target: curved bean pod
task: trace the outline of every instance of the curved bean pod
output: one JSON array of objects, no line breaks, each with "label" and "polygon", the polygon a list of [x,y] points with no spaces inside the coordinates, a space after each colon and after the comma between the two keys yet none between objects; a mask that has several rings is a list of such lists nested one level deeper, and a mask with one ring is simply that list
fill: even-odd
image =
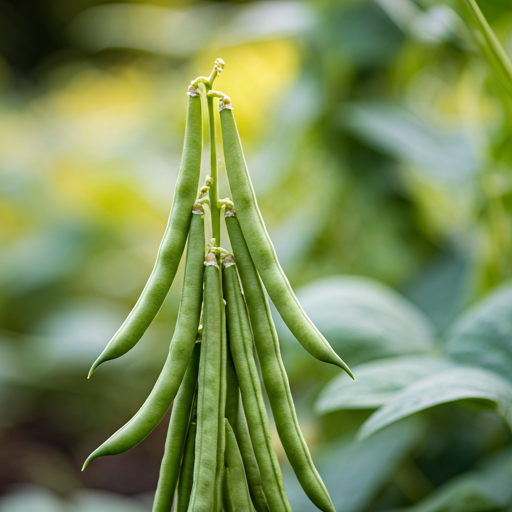
[{"label": "curved bean pod", "polygon": [[240,394],[237,376],[228,343],[226,374],[227,390],[225,416],[232,427],[239,447],[246,473],[249,489],[254,506],[257,512],[269,512],[269,511],[262,485],[261,477],[256,458],[249,434],[246,419],[242,408],[239,407]]},{"label": "curved bean pod", "polygon": [[200,317],[203,292],[203,269],[205,241],[204,236],[204,219],[199,205],[195,205],[190,231],[184,280],[175,332],[172,339],[166,361],[158,379],[150,394],[142,406],[132,419],[108,439],[89,456],[84,464],[83,469],[94,459],[100,456],[117,454],[122,453],[134,447],[150,434],[162,418],[171,403],[174,399],[184,377],[194,346]]},{"label": "curved bean pod", "polygon": [[228,328],[230,335],[230,345],[242,396],[242,401],[249,428],[249,432],[260,472],[266,499],[271,512],[292,512],[284,487],[280,466],[273,448],[270,436],[267,417],[258,372],[254,358],[252,333],[243,297],[241,291],[236,267],[231,256],[227,256],[224,260],[223,278],[226,301]]},{"label": "curved bean pod", "polygon": [[258,353],[263,379],[279,436],[290,463],[302,487],[312,502],[320,509],[327,512],[335,512],[333,504],[322,480],[315,467],[308,448],[303,438],[297,418],[286,372],[281,357],[278,338],[261,281],[250,255],[236,216],[226,212],[226,225],[239,272],[247,304],[256,347]]},{"label": "curved bean pod", "polygon": [[194,482],[188,512],[204,512],[212,510],[214,501],[215,481],[217,462],[217,446],[218,442],[221,354],[222,328],[221,326],[222,312],[221,273],[214,254],[210,252],[206,258],[203,316],[203,332],[198,383],[197,418],[197,426],[194,473]]},{"label": "curved bean pod", "polygon": [[193,484],[194,460],[196,428],[196,422],[192,421],[190,425],[185,448],[179,479],[178,488],[178,496],[176,512],[187,512],[190,500],[190,497]]},{"label": "curved bean pod", "polygon": [[228,512],[253,512],[254,508],[251,499],[245,473],[242,459],[234,432],[228,420],[225,418],[225,437],[226,441],[225,460],[225,471],[224,486]]},{"label": "curved bean pod", "polygon": [[151,274],[136,304],[122,325],[92,366],[88,378],[102,362],[120,357],[134,347],[143,335],[155,317],[162,305],[174,278],[183,253],[191,220],[190,213],[195,200],[199,181],[202,143],[202,128],[201,105],[199,94],[194,88],[189,88],[189,98],[183,155],[168,223],[160,245],[155,265]]},{"label": "curved bean pod", "polygon": [[232,109],[224,107],[220,114],[226,168],[230,187],[242,230],[254,262],[269,295],[284,321],[295,337],[311,355],[322,361],[336,365],[343,369],[353,378],[351,371],[341,358],[337,355],[328,342],[311,321],[302,308],[291,287],[287,278],[280,265],[260,212],[247,168]]},{"label": "curved bean pod", "polygon": [[193,407],[194,396],[196,391],[199,366],[200,343],[196,343],[185,375],[173,405],[165,446],[152,512],[170,512],[179,475],[181,462]]}]

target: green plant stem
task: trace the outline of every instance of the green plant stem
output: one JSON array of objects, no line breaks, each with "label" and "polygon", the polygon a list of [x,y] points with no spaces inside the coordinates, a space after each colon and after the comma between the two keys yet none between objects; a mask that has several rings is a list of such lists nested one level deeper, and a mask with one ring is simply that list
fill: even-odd
[{"label": "green plant stem", "polygon": [[196,87],[200,84],[204,84],[206,99],[207,97],[209,128],[210,156],[210,163],[211,167],[210,171],[211,183],[209,187],[210,208],[212,225],[212,235],[215,240],[215,245],[220,246],[220,222],[221,208],[217,205],[218,197],[217,151],[216,144],[217,139],[216,134],[215,123],[214,98],[223,93],[217,93],[214,95],[207,94],[212,90],[214,82],[218,75],[222,72],[225,62],[221,59],[216,59],[214,67],[209,77],[198,77],[190,83]]},{"label": "green plant stem", "polygon": [[475,0],[459,0],[466,8],[474,22],[482,39],[480,42],[483,49],[492,64],[501,78],[509,93],[512,94],[512,64],[509,57],[502,46],[486,19]]},{"label": "green plant stem", "polygon": [[221,211],[217,204],[218,200],[218,186],[217,161],[215,126],[214,98],[210,96],[207,96],[209,119],[210,149],[210,176],[212,180],[212,183],[210,187],[210,204],[212,224],[212,234],[216,241],[216,245],[220,247],[220,215]]}]

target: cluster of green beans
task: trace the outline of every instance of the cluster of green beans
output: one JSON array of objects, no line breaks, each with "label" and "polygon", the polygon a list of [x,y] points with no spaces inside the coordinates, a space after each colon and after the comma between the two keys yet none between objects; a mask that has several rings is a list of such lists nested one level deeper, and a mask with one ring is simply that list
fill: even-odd
[{"label": "cluster of green beans", "polygon": [[[272,443],[261,378],[265,388],[281,443],[301,485],[313,504],[323,512],[335,512],[330,496],[315,467],[299,426],[265,289],[285,322],[303,347],[318,359],[338,366],[352,376],[348,368],[303,311],[279,263],[259,210],[246,166],[230,100],[227,96],[212,90],[213,81],[223,68],[223,62],[218,59],[211,76],[198,78],[190,85],[183,158],[170,216],[154,269],[134,309],[91,368],[89,375],[103,362],[123,355],[138,342],[158,312],[173,281],[188,238],[184,278],[177,323],[164,366],[149,396],[136,414],[87,458],[84,468],[96,457],[122,453],[136,446],[157,426],[172,402],[172,410],[153,508],[153,512],[290,512],[291,508],[285,490],[279,462]],[[216,158],[212,158],[212,169],[203,186],[199,188],[202,147],[202,105],[207,105],[211,134],[222,134],[225,164],[233,200],[217,201]],[[232,252],[220,248],[219,231],[220,217],[213,221],[223,208]],[[210,244],[206,245],[203,204],[209,205],[213,235]],[[214,98],[219,98],[220,129],[215,130],[216,118],[211,110]],[[211,150],[215,156],[215,141],[210,137]]]}]

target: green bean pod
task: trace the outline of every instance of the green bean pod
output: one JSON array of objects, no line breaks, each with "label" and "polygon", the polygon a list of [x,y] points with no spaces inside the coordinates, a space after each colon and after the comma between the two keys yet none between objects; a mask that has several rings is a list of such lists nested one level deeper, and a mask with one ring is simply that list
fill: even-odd
[{"label": "green bean pod", "polygon": [[242,459],[234,432],[228,420],[224,419],[226,440],[225,461],[224,493],[228,512],[252,512],[254,510],[247,482]]},{"label": "green bean pod", "polygon": [[94,459],[100,456],[119,454],[131,449],[147,437],[160,421],[176,395],[184,377],[195,344],[201,311],[201,307],[203,292],[203,268],[205,243],[203,210],[200,205],[194,205],[188,246],[183,288],[175,331],[170,346],[168,355],[161,373],[150,394],[142,406],[132,419],[108,439],[89,456],[84,464],[83,469]]},{"label": "green bean pod", "polygon": [[218,417],[219,423],[218,439],[217,462],[214,512],[221,512],[223,508],[223,493],[224,463],[225,441],[225,432],[224,423],[226,406],[227,392],[227,378],[226,374],[227,370],[227,340],[226,323],[225,306],[222,302],[222,314],[221,323],[222,332],[220,386],[219,413]]},{"label": "green bean pod", "polygon": [[155,265],[151,274],[136,304],[120,328],[94,363],[89,373],[89,377],[100,364],[106,361],[120,357],[133,348],[143,335],[155,317],[162,305],[176,274],[184,249],[191,220],[190,212],[194,203],[199,182],[202,144],[202,127],[201,104],[199,94],[195,88],[191,87],[188,92],[189,97],[183,154],[172,206],[167,226],[160,245]]},{"label": "green bean pod", "polygon": [[235,264],[231,256],[226,256],[224,260],[223,278],[226,301],[228,328],[230,335],[230,345],[241,392],[243,407],[247,420],[249,432],[259,468],[265,495],[269,507],[272,512],[292,511],[284,487],[280,466],[273,448],[269,432],[268,419],[266,412],[260,384],[258,370],[254,359],[252,334]]},{"label": "green bean pod", "polygon": [[176,512],[187,512],[189,505],[193,481],[194,466],[195,454],[194,456],[195,448],[196,426],[196,417],[190,424],[179,478],[177,495],[178,493]]},{"label": "green bean pod", "polygon": [[246,419],[243,408],[239,408],[235,425],[233,427],[244,465],[252,501],[257,512],[269,512],[269,507],[264,493],[262,480],[256,457],[249,433]]},{"label": "green bean pod", "polygon": [[221,102],[222,110],[220,114],[226,169],[234,203],[236,207],[241,227],[253,260],[269,295],[284,321],[295,337],[311,355],[322,361],[336,365],[343,369],[353,378],[351,371],[341,358],[337,355],[328,342],[312,322],[302,308],[290,285],[288,280],[280,265],[273,245],[267,231],[262,217],[258,207],[256,198],[247,168],[232,109]]},{"label": "green bean pod", "polygon": [[198,383],[197,422],[194,474],[194,480],[188,512],[204,512],[211,511],[213,507],[216,478],[219,416],[222,329],[221,325],[222,315],[221,272],[213,253],[209,253],[206,258],[203,316],[203,332]]},{"label": "green bean pod", "polygon": [[226,362],[226,393],[225,416],[232,426],[235,425],[238,415],[240,394],[238,381],[229,343],[229,334],[228,332]]},{"label": "green bean pod", "polygon": [[226,375],[227,388],[225,417],[233,428],[243,461],[244,465],[252,501],[257,512],[269,512],[269,511],[262,485],[261,477],[256,458],[249,434],[246,419],[242,408],[239,407],[240,395],[238,381],[234,364],[229,346],[229,336],[228,338],[228,345]]},{"label": "green bean pod", "polygon": [[181,463],[192,412],[194,398],[196,391],[199,366],[200,343],[196,343],[185,375],[173,405],[165,446],[152,512],[170,512],[179,475]]},{"label": "green bean pod", "polygon": [[303,438],[297,418],[286,372],[282,362],[278,338],[261,281],[250,255],[236,216],[231,212],[226,212],[226,224],[241,280],[246,300],[263,379],[279,436],[290,463],[302,487],[312,502],[321,510],[333,512],[334,508],[327,490],[313,463],[308,447]]}]

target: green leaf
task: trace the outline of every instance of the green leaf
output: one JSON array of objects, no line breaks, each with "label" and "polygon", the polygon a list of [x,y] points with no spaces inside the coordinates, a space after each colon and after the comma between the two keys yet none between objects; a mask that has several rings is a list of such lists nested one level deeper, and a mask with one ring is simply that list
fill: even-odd
[{"label": "green leaf", "polygon": [[316,404],[316,409],[319,414],[325,414],[333,411],[347,409],[367,409],[378,408],[390,400],[399,392],[410,384],[417,381],[426,376],[434,374],[453,367],[453,363],[445,359],[428,356],[407,356],[403,357],[388,358],[359,365],[351,368],[358,379],[354,382],[346,375],[342,374],[330,381],[320,394]]},{"label": "green leaf", "polygon": [[457,367],[427,377],[410,385],[370,416],[360,429],[358,436],[362,439],[366,438],[377,431],[401,419],[423,410],[442,404],[465,399],[477,399],[491,402],[502,417],[512,426],[512,385],[494,373],[482,369],[467,367]]},{"label": "green leaf", "polygon": [[[337,512],[357,512],[364,510],[389,479],[389,475],[393,474],[422,439],[425,431],[424,423],[416,418],[393,426],[360,443],[347,443],[342,441],[334,445],[329,446],[329,454],[323,458],[315,457],[318,469],[328,489]],[[285,467],[283,473],[291,506],[294,512],[312,512],[312,507],[311,503],[302,490],[290,470]]]},{"label": "green leaf", "polygon": [[488,459],[482,467],[474,471],[467,472],[451,480],[429,495],[419,503],[412,507],[400,510],[404,512],[477,512],[494,511],[512,504],[512,459],[512,450],[507,449]]},{"label": "green leaf", "polygon": [[[393,290],[373,280],[359,277],[332,277],[315,281],[297,290],[297,295],[304,309],[318,328],[347,363],[351,365],[391,356],[430,352],[433,348],[434,338],[433,327],[428,318],[413,305]],[[282,340],[290,346],[297,344],[290,332],[285,329],[281,320],[276,316],[276,323]]]},{"label": "green leaf", "polygon": [[499,287],[489,295],[461,316],[447,333],[447,351],[454,359],[465,364],[479,366],[493,371],[508,379],[512,379],[512,284],[508,283]]},{"label": "green leaf", "polygon": [[344,106],[340,114],[340,123],[363,140],[384,153],[403,161],[422,173],[426,173],[437,181],[441,180],[455,184],[471,181],[477,174],[480,156],[465,128],[461,126],[456,129],[446,129],[440,121],[434,125],[430,120],[402,106],[390,103],[360,102]]}]

